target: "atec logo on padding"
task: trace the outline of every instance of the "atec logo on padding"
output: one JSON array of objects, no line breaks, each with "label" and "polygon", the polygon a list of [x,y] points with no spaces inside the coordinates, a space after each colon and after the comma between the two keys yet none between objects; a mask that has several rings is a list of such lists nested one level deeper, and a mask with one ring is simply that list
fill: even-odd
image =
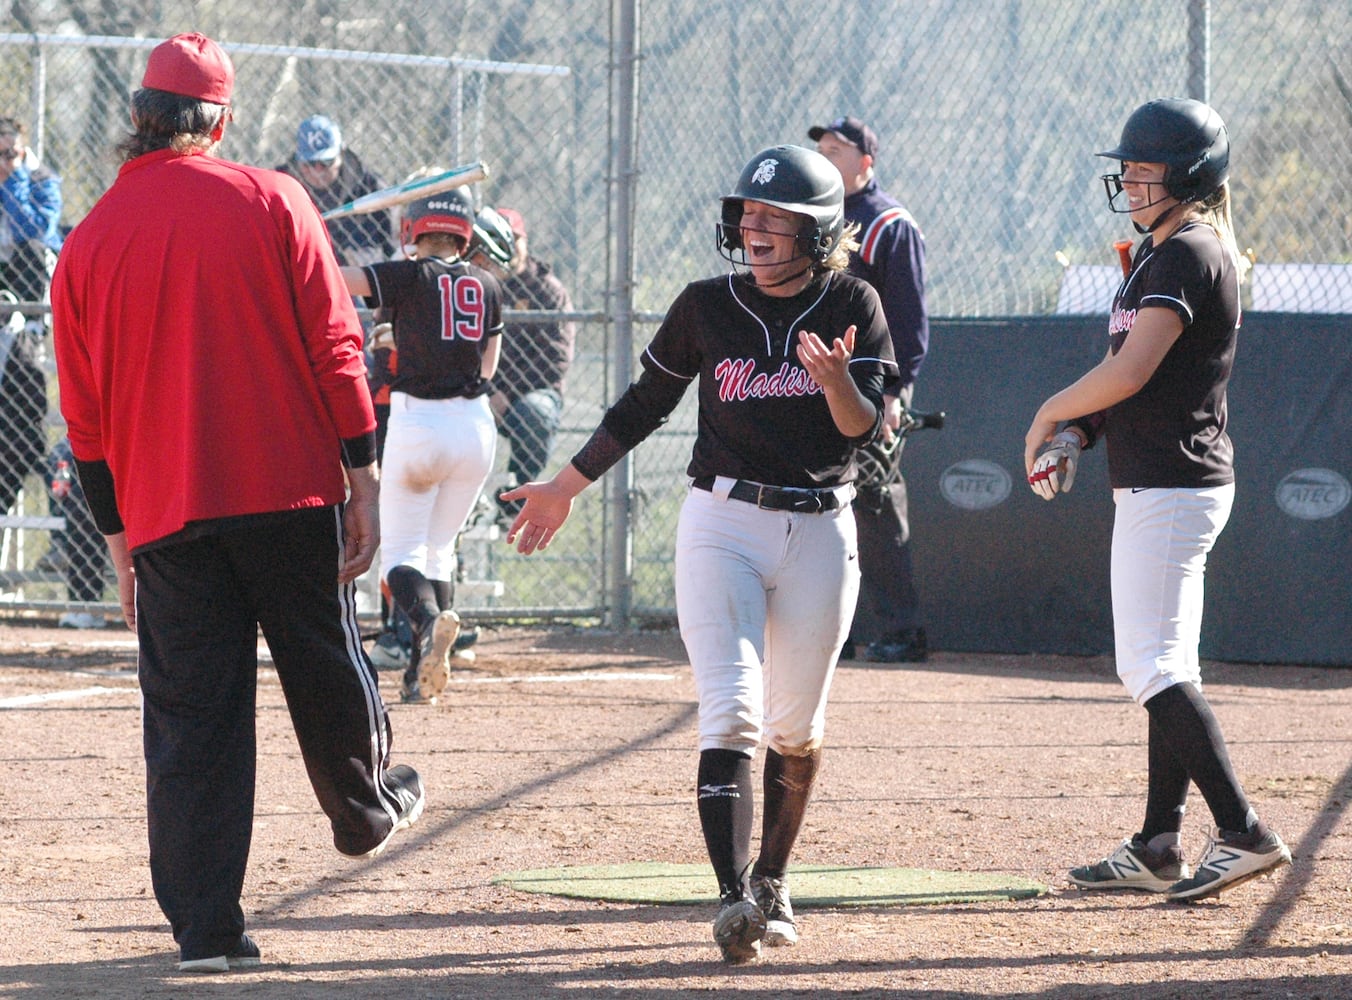
[{"label": "atec logo on padding", "polygon": [[1352,498],[1352,484],[1338,472],[1325,468],[1307,468],[1294,471],[1283,478],[1277,486],[1275,499],[1280,509],[1291,517],[1304,520],[1317,520],[1333,517],[1346,508]]},{"label": "atec logo on padding", "polygon": [[963,510],[978,510],[997,506],[1009,496],[1011,489],[1011,477],[1000,465],[983,459],[970,459],[955,464],[945,469],[940,478],[941,493],[950,504]]}]

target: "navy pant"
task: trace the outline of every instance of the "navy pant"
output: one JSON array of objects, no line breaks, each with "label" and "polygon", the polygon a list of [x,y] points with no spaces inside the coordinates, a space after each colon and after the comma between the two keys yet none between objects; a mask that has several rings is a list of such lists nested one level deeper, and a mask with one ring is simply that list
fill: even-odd
[{"label": "navy pant", "polygon": [[377,845],[391,830],[396,812],[377,787],[389,752],[390,729],[374,671],[360,644],[353,585],[338,584],[342,532],[340,508],[328,507],[234,521],[212,534],[135,553],[138,627],[151,876],[157,900],[171,924],[183,961],[229,953],[245,928],[240,898],[251,841],[256,763],[255,724],[258,631],[260,626],[274,661],[314,794],[332,823],[335,846],[345,854],[359,854]]},{"label": "navy pant", "polygon": [[[546,388],[531,391],[513,401],[503,417],[501,431],[511,444],[507,470],[516,484],[538,480],[548,461],[560,426],[563,404],[561,395],[555,390]],[[520,509],[519,501],[509,507]]]}]

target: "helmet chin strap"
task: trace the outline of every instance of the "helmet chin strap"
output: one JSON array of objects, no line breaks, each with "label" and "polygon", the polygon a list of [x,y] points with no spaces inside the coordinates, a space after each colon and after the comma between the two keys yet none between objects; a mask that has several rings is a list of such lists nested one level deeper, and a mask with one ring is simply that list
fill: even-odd
[{"label": "helmet chin strap", "polygon": [[1144,227],[1133,220],[1132,225],[1140,235],[1150,235],[1177,211],[1183,208],[1185,203],[1181,202],[1176,202],[1159,214],[1148,227]]},{"label": "helmet chin strap", "polygon": [[752,278],[757,288],[765,289],[778,287],[797,280],[812,271],[813,266],[810,261],[803,270],[774,282],[762,282],[758,280],[753,271]]}]

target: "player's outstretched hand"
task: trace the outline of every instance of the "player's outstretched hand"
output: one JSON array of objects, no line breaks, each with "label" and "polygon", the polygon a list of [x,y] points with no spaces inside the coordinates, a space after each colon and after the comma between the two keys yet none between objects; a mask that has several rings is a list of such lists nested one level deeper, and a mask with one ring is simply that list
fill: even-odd
[{"label": "player's outstretched hand", "polygon": [[1029,471],[1029,483],[1034,492],[1049,502],[1059,492],[1069,492],[1072,487],[1081,451],[1080,437],[1072,431],[1062,431],[1054,436],[1049,447],[1035,458]]},{"label": "player's outstretched hand", "polygon": [[527,555],[546,548],[571,513],[574,498],[590,481],[581,476],[572,465],[568,465],[549,482],[532,482],[500,494],[502,501],[525,500],[524,505],[508,530],[506,542],[517,546],[519,552]]},{"label": "player's outstretched hand", "polygon": [[797,356],[810,376],[825,390],[831,390],[842,386],[850,380],[848,370],[855,344],[856,327],[852,325],[846,329],[843,338],[837,338],[829,348],[815,332],[803,330],[799,332],[799,342],[796,348]]}]

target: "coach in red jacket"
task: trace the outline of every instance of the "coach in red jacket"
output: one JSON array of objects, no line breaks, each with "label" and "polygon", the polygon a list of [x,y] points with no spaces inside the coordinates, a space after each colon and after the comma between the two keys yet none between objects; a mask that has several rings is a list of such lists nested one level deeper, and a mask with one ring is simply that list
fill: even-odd
[{"label": "coach in red jacket", "polygon": [[184,971],[218,971],[259,962],[259,950],[245,933],[240,899],[253,823],[257,633],[260,626],[270,647],[313,787],[342,854],[372,855],[423,809],[422,781],[410,767],[388,765],[389,727],[376,679],[359,641],[352,581],[369,567],[379,542],[373,416],[361,351],[361,329],[316,208],[298,182],[279,173],[240,165],[212,155],[230,123],[234,69],[224,51],[204,35],[177,35],[153,49],[131,109],[133,132],[118,146],[124,162],[113,185],[68,237],[50,290],[62,407],[83,490],[116,565],[123,613],[139,637],[151,874],[157,898],[172,927]]}]

